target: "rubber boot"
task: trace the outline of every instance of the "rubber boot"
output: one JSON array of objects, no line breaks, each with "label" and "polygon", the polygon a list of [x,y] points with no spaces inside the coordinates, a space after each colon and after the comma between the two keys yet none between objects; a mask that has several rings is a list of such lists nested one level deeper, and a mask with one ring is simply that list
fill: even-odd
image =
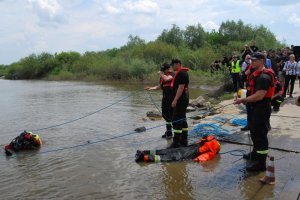
[{"label": "rubber boot", "polygon": [[266,171],[266,162],[267,154],[257,154],[256,157],[257,155],[257,160],[253,163],[246,167],[247,172],[248,171],[255,172],[262,171]]},{"label": "rubber boot", "polygon": [[169,132],[169,130],[165,132],[166,138],[167,139],[171,139],[173,136],[173,134],[171,130]]},{"label": "rubber boot", "polygon": [[248,125],[245,126],[239,130],[243,131],[248,131],[249,129]]},{"label": "rubber boot", "polygon": [[172,144],[167,148],[176,148],[180,147],[181,133],[174,133],[173,141]]},{"label": "rubber boot", "polygon": [[256,153],[253,151],[247,154],[245,154],[243,155],[243,159],[247,160],[256,161],[257,159]]},{"label": "rubber boot", "polygon": [[182,131],[181,137],[180,140],[180,146],[184,147],[188,146],[188,132],[186,131]]},{"label": "rubber boot", "polygon": [[169,139],[173,137],[172,128],[172,124],[167,122],[166,127],[166,132],[162,135],[162,139],[163,138]]}]

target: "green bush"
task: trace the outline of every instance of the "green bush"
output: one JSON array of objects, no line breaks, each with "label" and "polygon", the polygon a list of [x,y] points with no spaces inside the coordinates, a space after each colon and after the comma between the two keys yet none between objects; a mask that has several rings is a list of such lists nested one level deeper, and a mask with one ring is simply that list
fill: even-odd
[{"label": "green bush", "polygon": [[223,22],[218,30],[214,30],[210,32],[205,32],[201,24],[187,26],[185,30],[181,30],[175,23],[170,30],[163,30],[155,41],[146,42],[139,37],[130,35],[128,43],[120,48],[115,48],[97,52],[93,51],[82,54],[73,51],[57,53],[53,55],[46,53],[42,53],[38,55],[32,54],[4,68],[0,65],[0,76],[5,74],[7,78],[33,79],[45,77],[59,79],[85,79],[85,77],[101,79],[118,80],[148,80],[157,77],[157,72],[162,63],[169,62],[175,57],[181,59],[183,65],[191,69],[191,76],[197,80],[202,79],[201,82],[205,83],[222,81],[223,73],[217,73],[211,74],[209,67],[214,60],[220,60],[225,56],[229,56],[233,54],[239,54],[244,45],[250,43],[255,38],[260,49],[278,48],[284,45],[277,41],[275,35],[262,25],[258,26],[253,26],[245,24],[241,20],[237,21],[229,21]]},{"label": "green bush", "polygon": [[166,62],[170,62],[170,60],[178,55],[178,52],[175,46],[163,42],[157,41],[159,42],[150,42],[145,46],[144,53],[144,59],[148,62],[153,62],[157,64],[160,64]]}]

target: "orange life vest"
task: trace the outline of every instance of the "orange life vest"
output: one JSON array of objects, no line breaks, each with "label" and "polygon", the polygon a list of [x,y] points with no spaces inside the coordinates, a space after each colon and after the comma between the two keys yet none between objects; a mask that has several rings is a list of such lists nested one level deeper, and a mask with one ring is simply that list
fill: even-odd
[{"label": "orange life vest", "polygon": [[201,142],[205,143],[199,148],[200,155],[193,160],[199,162],[204,162],[213,159],[220,150],[220,145],[219,143],[214,136],[208,136],[206,137],[201,139],[198,143]]},{"label": "orange life vest", "polygon": [[270,75],[272,80],[270,81],[272,81],[271,85],[267,91],[267,92],[264,97],[265,98],[272,98],[274,96],[275,88],[275,78],[274,71],[271,69],[266,69],[266,68],[261,71],[255,70],[250,76],[248,81],[249,83],[247,87],[248,92],[249,90],[250,95],[252,95],[256,93],[255,88],[255,82],[256,78],[260,76],[263,73]]},{"label": "orange life vest", "polygon": [[[189,71],[189,68],[182,67],[180,68],[176,71],[175,75],[172,80],[171,85],[170,84],[171,90],[174,86],[174,85],[176,78],[180,71]],[[186,84],[185,86],[185,91],[186,91],[188,87],[187,86]]]}]

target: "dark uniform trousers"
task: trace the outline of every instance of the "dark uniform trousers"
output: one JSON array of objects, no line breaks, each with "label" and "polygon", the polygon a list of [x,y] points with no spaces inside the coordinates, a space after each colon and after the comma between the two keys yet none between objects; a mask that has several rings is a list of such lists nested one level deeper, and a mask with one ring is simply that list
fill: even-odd
[{"label": "dark uniform trousers", "polygon": [[270,126],[270,122],[271,110],[270,100],[265,99],[261,102],[259,102],[251,104],[249,112],[250,116],[249,127],[250,131],[250,135],[253,142],[253,151],[261,155],[266,155],[268,150],[268,141],[267,134],[269,130]]},{"label": "dark uniform trousers", "polygon": [[186,114],[188,103],[188,98],[183,96],[179,99],[175,108],[173,108],[173,115],[172,122],[174,135],[173,142],[173,147],[183,146],[187,146],[188,142],[187,140],[188,132],[188,124],[186,118]]},{"label": "dark uniform trousers", "polygon": [[167,130],[166,134],[172,135],[172,118],[173,110],[171,106],[172,100],[172,95],[170,94],[164,94],[162,100],[162,113],[163,117],[166,122],[166,130]]}]

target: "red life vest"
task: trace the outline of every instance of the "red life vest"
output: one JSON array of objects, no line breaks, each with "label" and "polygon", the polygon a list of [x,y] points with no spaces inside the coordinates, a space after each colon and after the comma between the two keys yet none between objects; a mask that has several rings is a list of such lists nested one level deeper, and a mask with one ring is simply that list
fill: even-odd
[{"label": "red life vest", "polygon": [[[170,87],[171,85],[171,83],[173,79],[172,80],[164,81],[163,78],[160,78],[160,85],[163,87]],[[173,74],[170,72],[169,71],[168,73],[164,75],[168,76]]]},{"label": "red life vest", "polygon": [[265,98],[272,98],[274,96],[275,88],[275,84],[274,86],[275,81],[275,77],[274,72],[272,69],[266,69],[266,68],[261,71],[255,70],[250,76],[248,81],[249,83],[247,87],[247,89],[250,93],[250,95],[252,95],[256,93],[255,88],[255,82],[256,78],[260,76],[263,73],[270,75],[272,80],[270,81],[272,81],[271,85],[267,91],[267,92],[264,97]]},{"label": "red life vest", "polygon": [[245,71],[250,70],[250,72],[247,76],[246,74],[246,80],[248,83],[249,79],[249,78],[252,73],[251,72],[253,69],[252,64],[250,64]]},{"label": "red life vest", "polygon": [[[176,71],[175,75],[172,80],[171,85],[170,84],[171,90],[174,86],[174,85],[176,78],[180,71],[184,70],[185,71],[189,71],[189,68],[186,68],[182,67],[180,68]],[[185,92],[187,89],[187,85],[185,85]]]}]

